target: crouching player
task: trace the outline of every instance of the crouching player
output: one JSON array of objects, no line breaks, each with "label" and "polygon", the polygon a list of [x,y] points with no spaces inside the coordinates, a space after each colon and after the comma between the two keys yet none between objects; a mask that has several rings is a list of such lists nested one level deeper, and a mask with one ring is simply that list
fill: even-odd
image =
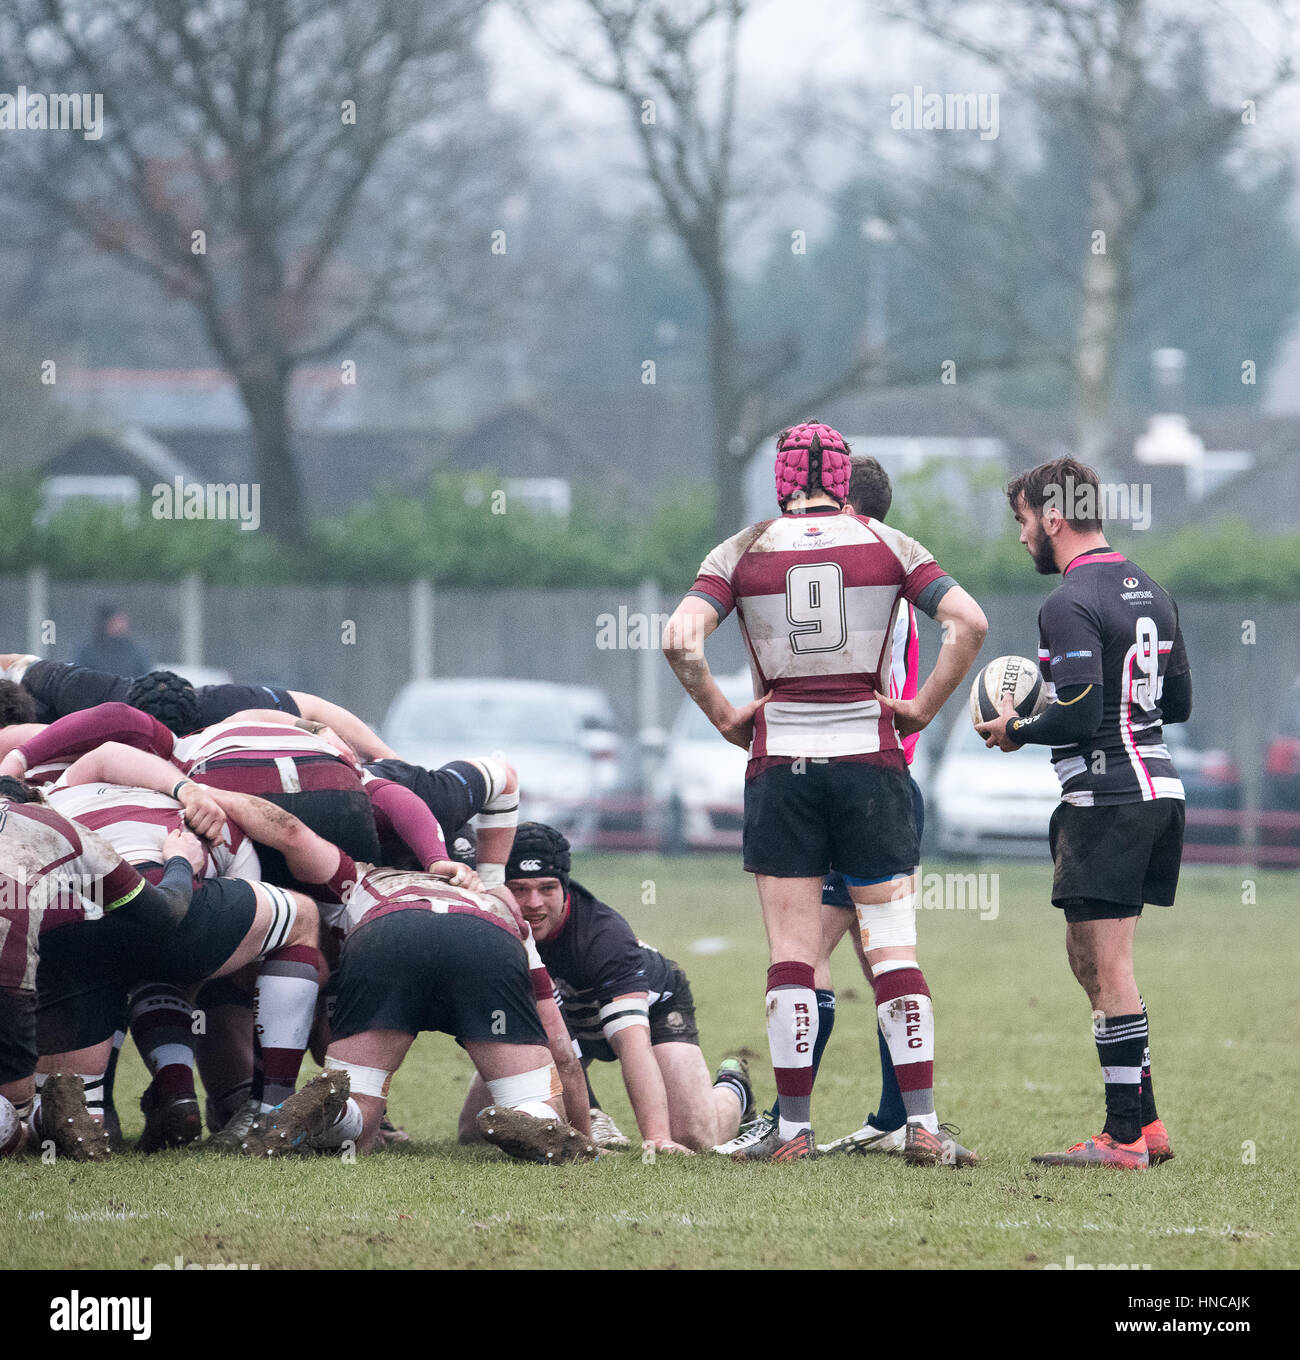
[{"label": "crouching player", "polygon": [[[450,1033],[465,1049],[487,1089],[490,1104],[477,1115],[481,1134],[512,1156],[542,1163],[596,1157],[596,1146],[563,1118],[567,1093],[574,1092],[574,1110],[585,1104],[585,1088],[551,995],[551,981],[535,952],[520,939],[507,891],[461,888],[427,872],[388,869],[356,862],[275,805],[247,795],[218,790],[212,795],[249,835],[280,850],[298,881],[317,885],[328,921],[345,934],[325,1075],[252,1125],[246,1149],[255,1155],[276,1155],[308,1145],[323,1149],[350,1144],[365,1153],[375,1147],[391,1079],[420,1031]],[[335,1077],[346,1077],[350,1095],[328,1128],[318,1130],[320,1103],[312,1088]],[[545,1005],[553,1012],[550,1035],[538,1011]],[[564,1078],[552,1054],[566,1065]]]},{"label": "crouching player", "polygon": [[[627,920],[570,878],[570,844],[558,830],[538,822],[519,825],[509,859],[507,884],[536,938],[539,953],[562,995],[565,1019],[585,1061],[618,1061],[644,1144],[669,1153],[703,1150],[734,1136],[742,1117],[751,1112],[752,1094],[743,1063],[731,1057],[712,1078],[700,1048],[689,981],[679,965],[638,940]],[[470,1089],[466,1113],[481,1100],[481,1089]]]}]

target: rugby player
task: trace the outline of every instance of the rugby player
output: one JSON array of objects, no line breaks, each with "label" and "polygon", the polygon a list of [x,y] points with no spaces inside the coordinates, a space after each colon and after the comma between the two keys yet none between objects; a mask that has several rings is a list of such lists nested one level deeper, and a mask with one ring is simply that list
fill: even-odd
[{"label": "rugby player", "polygon": [[[77,760],[47,793],[47,802],[62,814],[95,831],[151,882],[159,871],[165,835],[184,826],[182,805],[171,794],[175,769],[157,756],[109,742]],[[147,1121],[139,1148],[147,1152],[193,1142],[202,1132],[193,1078],[194,1057],[192,988],[152,982],[136,988],[130,999],[129,1028],[153,1080],[140,1102]],[[258,1111],[271,1108],[293,1094],[313,1021],[318,989],[326,973],[323,956],[314,942],[295,941],[273,950],[244,970],[253,1008],[257,1014],[262,1061]],[[205,908],[207,895],[227,892],[222,880],[239,878],[257,882],[261,877],[257,852],[239,827],[224,816],[206,790],[192,786],[224,823],[219,829],[209,826],[201,867],[196,866],[193,910]],[[176,792],[183,794],[190,784],[182,779]]]},{"label": "rugby player", "polygon": [[111,1049],[112,1033],[130,986],[148,977],[187,981],[210,972],[239,968],[286,942],[299,943],[315,936],[316,912],[309,899],[261,884],[239,884],[239,892],[195,899],[194,875],[204,861],[204,851],[191,831],[174,828],[162,840],[156,884],[150,883],[101,837],[47,807],[37,787],[4,777],[0,782],[0,909],[6,925],[0,950],[0,984],[7,1013],[0,1027],[4,1064],[2,1094],[20,1110],[32,1109],[29,1125],[36,1140],[51,1138],[57,1151],[78,1160],[104,1159],[110,1154],[96,1098]]},{"label": "rugby player", "polygon": [[[508,867],[507,885],[532,929],[541,959],[557,986],[567,1027],[583,1061],[618,1061],[644,1146],[671,1153],[701,1151],[731,1138],[753,1102],[744,1064],[729,1058],[712,1078],[701,1052],[690,983],[680,966],[640,940],[623,917],[570,877],[570,843],[556,828],[529,821],[518,827]],[[462,1130],[486,1094],[478,1086],[469,1092],[461,1122]]]},{"label": "rugby player", "polygon": [[[167,759],[198,783],[250,792],[279,803],[353,855],[381,861],[381,838],[402,841],[421,866],[456,876],[463,867],[449,860],[440,827],[426,804],[409,789],[361,770],[355,751],[326,725],[257,709],[178,739],[161,722],[127,704],[111,702],[65,716],[13,745],[0,761],[0,772],[39,783],[56,778],[71,760],[109,741],[131,745]],[[288,886],[292,881],[276,851],[263,855],[262,869],[265,880]]]},{"label": "rugby player", "polygon": [[24,654],[0,654],[0,675],[21,685],[35,702],[35,713],[29,721],[52,722],[63,716],[108,702],[126,702],[154,716],[178,736],[185,736],[246,711],[267,708],[331,726],[368,761],[395,755],[369,727],[347,709],[312,694],[263,685],[224,683],[196,687],[177,673],[158,669],[135,679]]},{"label": "rugby player", "polygon": [[11,1156],[23,1151],[28,1139],[37,1144],[51,1138],[58,1153],[79,1161],[103,1159],[110,1154],[101,1128],[86,1109],[86,1079],[70,1071],[44,1071],[40,1079],[46,1118],[42,1121],[37,1093],[37,980],[42,948],[61,931],[76,930],[78,921],[96,921],[109,911],[148,929],[166,929],[186,911],[191,889],[190,865],[183,855],[180,835],[170,837],[164,847],[165,871],[157,888],[148,884],[99,837],[76,826],[43,805],[40,790],[14,779],[0,777],[0,1100],[14,1109],[24,1134],[0,1152]]},{"label": "rugby player", "polygon": [[[748,749],[743,845],[745,869],[755,875],[771,956],[766,1000],[768,1036],[781,1106],[777,1124],[759,1143],[731,1154],[741,1160],[790,1160],[815,1154],[811,1123],[812,1055],[818,1032],[816,968],[823,956],[820,902],[823,878],[832,868],[843,873],[857,912],[878,1009],[902,1087],[907,1116],[903,1156],[920,1164],[952,1159],[932,1104],[933,1012],[928,989],[915,961],[915,871],[920,851],[901,737],[924,730],[969,670],[988,628],[982,611],[919,543],[885,525],[841,513],[849,491],[850,451],[841,434],[824,424],[808,423],[783,431],[777,440],[776,485],[780,518],[748,527],[711,551],[664,632],[663,651],[683,687],[725,738]],[[890,700],[881,690],[898,599],[909,600],[945,627],[939,660],[914,699]],[[703,657],[703,641],[736,609],[754,673],[756,699],[737,709],[724,697]]]},{"label": "rugby player", "polygon": [[[827,1144],[817,1146],[820,1153],[901,1153],[905,1140],[906,1112],[885,1033],[878,1024],[877,1033],[881,1072],[881,1092],[877,1110],[869,1114],[860,1128]],[[854,904],[840,873],[827,874],[822,890],[823,956],[816,969],[818,1029],[812,1061],[814,1082],[835,1022],[835,999],[829,959],[853,923]],[[918,686],[919,640],[913,604],[900,599],[893,623],[889,672],[889,698],[915,699]],[[875,457],[853,454],[845,513],[884,522],[892,503],[892,486],[887,473]],[[771,1110],[746,1125],[737,1138],[715,1149],[726,1155],[761,1141],[779,1118],[779,1097]],[[925,808],[920,788],[908,774],[919,843],[923,833]],[[863,952],[860,933],[854,930],[851,937],[864,976],[870,984],[873,974]],[[953,1141],[951,1161],[955,1165],[973,1165],[974,1155]],[[901,740],[904,757],[910,766],[919,734],[914,732]]]},{"label": "rugby player", "polygon": [[1039,573],[1064,577],[1039,610],[1039,667],[1050,702],[1038,715],[1020,719],[1007,698],[997,719],[976,726],[988,746],[1011,752],[1026,744],[1048,744],[1063,793],[1048,832],[1054,867],[1051,903],[1065,913],[1067,961],[1091,1003],[1095,1043],[1103,1074],[1106,1118],[1101,1132],[1059,1153],[1034,1156],[1034,1162],[1051,1165],[1145,1168],[1173,1157],[1168,1133],[1157,1112],[1151,1082],[1148,1015],[1134,976],[1133,949],[1136,925],[1145,904],[1173,906],[1180,867],[1185,815],[1184,789],[1163,739],[1163,724],[1185,722],[1191,713],[1191,677],[1175,602],[1146,572],[1107,544],[1101,519],[1079,514],[1098,493],[1097,473],[1070,457],[1041,464],[1011,481],[1006,491],[1020,536]]},{"label": "rugby player", "polygon": [[[475,887],[455,886],[433,874],[360,864],[269,801],[220,790],[213,797],[257,840],[277,845],[299,881],[314,884],[328,923],[346,935],[325,1068],[348,1075],[351,1095],[337,1122],[312,1144],[326,1149],[350,1141],[363,1153],[372,1150],[378,1137],[390,1080],[418,1033],[431,1029],[451,1034],[466,1050],[486,1086],[490,1103],[477,1117],[481,1134],[511,1155],[544,1162],[595,1156],[596,1148],[585,1135],[585,1084],[553,996],[553,986],[526,925],[520,931],[513,900],[505,886],[482,892],[476,875],[466,874]],[[248,1142],[253,1153],[291,1151],[303,1141],[293,1101],[253,1123]],[[575,1128],[564,1120],[571,1109]]]}]

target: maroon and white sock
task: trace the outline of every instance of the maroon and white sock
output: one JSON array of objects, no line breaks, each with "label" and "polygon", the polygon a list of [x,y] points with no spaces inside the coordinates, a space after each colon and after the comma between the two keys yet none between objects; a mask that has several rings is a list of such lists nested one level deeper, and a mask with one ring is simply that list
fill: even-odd
[{"label": "maroon and white sock", "polygon": [[873,982],[880,1030],[885,1039],[895,1071],[907,1119],[935,1132],[938,1126],[933,1097],[934,1025],[932,1000],[922,972],[915,962],[907,960],[886,960],[874,967]]},{"label": "maroon and white sock", "polygon": [[275,951],[267,956],[260,968],[255,989],[255,1029],[260,1042],[263,1067],[262,1109],[266,1110],[278,1105],[294,1093],[301,1063],[309,1042],[315,1012],[320,976],[324,969],[323,956],[314,945],[290,945]]},{"label": "maroon and white sock", "polygon": [[802,962],[784,961],[769,967],[766,1012],[767,1033],[780,1105],[778,1135],[786,1141],[810,1126],[810,1106],[814,1079],[813,1052],[818,1030],[818,1013],[813,966]]},{"label": "maroon and white sock", "polygon": [[193,1018],[191,1003],[178,988],[163,984],[147,984],[136,991],[132,997],[129,1024],[130,1033],[152,1077],[155,1098],[160,1101],[195,1097],[194,1075]]}]

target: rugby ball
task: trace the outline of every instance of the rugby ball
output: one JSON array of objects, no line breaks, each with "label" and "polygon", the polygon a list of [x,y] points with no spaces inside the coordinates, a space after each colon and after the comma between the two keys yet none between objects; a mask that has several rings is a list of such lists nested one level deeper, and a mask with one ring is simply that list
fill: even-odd
[{"label": "rugby ball", "polygon": [[1000,657],[987,664],[976,676],[970,692],[970,711],[973,724],[987,722],[999,716],[1003,695],[1011,697],[1018,717],[1029,717],[1039,712],[1046,704],[1046,694],[1037,663],[1023,656],[1010,655]]}]

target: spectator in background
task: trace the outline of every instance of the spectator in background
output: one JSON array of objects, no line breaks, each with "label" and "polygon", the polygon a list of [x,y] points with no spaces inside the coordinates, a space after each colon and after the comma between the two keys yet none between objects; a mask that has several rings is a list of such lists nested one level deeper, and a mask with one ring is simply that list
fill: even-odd
[{"label": "spectator in background", "polygon": [[112,674],[134,678],[143,675],[150,670],[151,661],[148,655],[130,636],[130,622],[127,612],[112,603],[101,606],[94,640],[83,644],[74,659],[77,665]]}]

